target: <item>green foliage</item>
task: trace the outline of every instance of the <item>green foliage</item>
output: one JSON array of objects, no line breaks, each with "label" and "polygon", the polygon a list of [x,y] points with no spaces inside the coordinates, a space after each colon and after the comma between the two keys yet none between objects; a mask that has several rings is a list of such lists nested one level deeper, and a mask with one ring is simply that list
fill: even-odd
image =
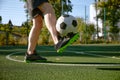
[{"label": "green foliage", "polygon": [[115,34],[119,33],[119,28],[116,26],[112,27],[111,25],[110,29],[110,33],[111,32]]},{"label": "green foliage", "polygon": [[81,18],[77,18],[78,26],[78,30],[80,33],[80,39],[82,40],[79,40],[83,43],[88,43],[88,42],[91,38],[92,36],[95,32],[95,28],[94,24],[85,24],[84,20]]},{"label": "green foliage", "polygon": [[[107,24],[107,26],[112,26],[110,28],[110,32],[113,33],[119,33],[118,26],[116,26],[119,21],[120,17],[120,1],[118,0],[108,0],[105,2],[106,1],[102,1],[98,2],[98,7],[100,10],[100,14],[99,12],[98,18],[101,18],[104,22],[104,16],[106,17],[106,21],[110,24]],[[104,13],[105,10],[105,15]]]},{"label": "green foliage", "polygon": [[2,16],[0,16],[0,25],[2,22]]},{"label": "green foliage", "polygon": [[[63,5],[63,10],[64,10],[64,12],[72,12],[72,5],[71,5],[71,1],[70,0],[63,0],[66,3]],[[68,2],[67,2],[68,1]],[[68,4],[67,4],[68,3]]]},{"label": "green foliage", "polygon": [[[62,8],[61,0],[50,0],[48,1],[52,4],[56,14],[57,19],[61,14]],[[64,4],[63,8],[64,10],[64,12],[72,12],[72,7],[71,2],[72,1],[68,0],[68,3],[69,5]],[[62,0],[65,2],[66,4],[66,0]]]},{"label": "green foliage", "polygon": [[[22,40],[22,37],[26,36],[24,37],[28,36],[26,34],[26,30],[27,30],[25,26],[23,30],[23,27],[21,26],[22,27],[18,26],[14,26],[11,28],[10,29],[9,24],[0,24],[0,45],[12,45],[16,44],[16,41],[19,42],[21,37]],[[26,40],[27,40],[27,39],[26,38]]]},{"label": "green foliage", "polygon": [[0,34],[0,45],[5,45],[5,42],[6,36],[3,32],[1,33]]}]

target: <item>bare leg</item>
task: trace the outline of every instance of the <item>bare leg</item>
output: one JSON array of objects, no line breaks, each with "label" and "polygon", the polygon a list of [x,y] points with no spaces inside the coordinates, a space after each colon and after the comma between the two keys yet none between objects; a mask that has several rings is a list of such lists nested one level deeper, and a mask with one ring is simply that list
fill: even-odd
[{"label": "bare leg", "polygon": [[[39,9],[43,12],[44,16],[44,19],[47,27],[53,39],[55,45],[56,44],[58,43],[58,37],[57,32],[55,27],[56,25],[56,19],[55,15],[54,10],[50,4],[48,3],[43,3],[40,7],[39,5]],[[28,46],[28,51],[27,49],[28,54],[33,54],[33,52],[35,49],[39,36],[39,34],[43,24],[42,17],[40,16],[38,16],[34,18],[33,21],[33,26],[31,30],[29,35],[28,42],[29,43]]]},{"label": "bare leg", "polygon": [[56,44],[58,43],[58,39],[57,35],[58,37],[57,33],[55,25],[56,27],[56,18],[54,10],[51,4],[47,3],[43,3],[40,7],[39,5],[39,9],[43,12],[44,16],[44,19],[47,27],[51,35],[55,45]]},{"label": "bare leg", "polygon": [[42,17],[39,15],[37,16],[33,19],[33,26],[29,34],[28,43],[28,51],[27,49],[28,54],[33,54],[34,49],[35,51],[36,46],[39,36],[39,34],[41,30],[43,24]]}]

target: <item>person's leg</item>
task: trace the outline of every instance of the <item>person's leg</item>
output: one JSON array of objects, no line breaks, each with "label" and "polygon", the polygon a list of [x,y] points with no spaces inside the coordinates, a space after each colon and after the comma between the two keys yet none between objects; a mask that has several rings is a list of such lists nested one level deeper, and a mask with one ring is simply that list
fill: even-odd
[{"label": "person's leg", "polygon": [[45,23],[51,35],[55,45],[56,44],[58,43],[58,35],[55,25],[56,27],[56,18],[54,10],[51,4],[49,3],[43,3],[40,7],[39,5],[39,9],[43,12],[44,16]]},{"label": "person's leg", "polygon": [[78,39],[78,35],[74,35],[70,38],[62,38],[62,40],[58,40],[58,36],[59,36],[57,31],[56,28],[56,18],[54,10],[51,4],[47,2],[44,3],[38,7],[43,13],[44,15],[44,19],[47,27],[52,36],[55,46],[55,47],[58,53],[59,52],[63,52],[65,50],[63,49],[67,49],[65,48],[74,42],[74,41]]},{"label": "person's leg", "polygon": [[39,61],[37,62],[42,61],[46,61],[47,59],[40,56],[39,56],[35,50],[36,46],[39,36],[39,34],[43,25],[42,16],[39,15],[33,18],[33,26],[29,34],[28,43],[28,47],[27,52],[25,58],[25,62],[29,63],[30,62],[34,62],[35,60],[35,62]]},{"label": "person's leg", "polygon": [[39,0],[27,0],[27,7],[30,15],[33,21],[33,26],[29,34],[28,42],[28,46],[27,51],[25,54],[26,54],[25,58],[25,62],[32,62],[36,61],[34,62],[41,61],[46,61],[47,59],[40,56],[39,57],[39,53],[38,55],[37,52],[35,50],[38,40],[39,36],[39,34],[43,26],[43,15],[41,11],[37,8],[38,6],[45,2],[49,2],[46,0],[41,0],[43,1]]},{"label": "person's leg", "polygon": [[33,54],[36,47],[37,42],[39,37],[39,34],[41,30],[43,24],[42,17],[40,15],[36,16],[33,20],[33,26],[29,34],[28,43],[28,48],[27,53],[29,54]]}]

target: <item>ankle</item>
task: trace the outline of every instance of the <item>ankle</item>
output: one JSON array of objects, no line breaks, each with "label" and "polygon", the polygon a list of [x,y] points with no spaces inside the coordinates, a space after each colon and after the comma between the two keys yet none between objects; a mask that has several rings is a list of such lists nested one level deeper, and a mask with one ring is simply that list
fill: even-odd
[{"label": "ankle", "polygon": [[34,51],[27,51],[27,54],[30,55],[34,54],[35,53],[35,49]]}]

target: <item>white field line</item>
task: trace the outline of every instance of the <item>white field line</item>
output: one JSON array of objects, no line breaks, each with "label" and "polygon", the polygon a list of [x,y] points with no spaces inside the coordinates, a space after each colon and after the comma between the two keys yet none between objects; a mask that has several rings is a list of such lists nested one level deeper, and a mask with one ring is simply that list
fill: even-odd
[{"label": "white field line", "polygon": [[6,56],[6,58],[12,61],[20,62],[24,62],[25,61],[13,59],[11,56],[15,54],[22,53],[20,52],[15,52],[13,53],[12,53]]},{"label": "white field line", "polygon": [[[30,63],[30,64],[54,65],[54,66],[120,66],[120,64],[65,64],[65,63]],[[15,62],[22,62],[22,63],[25,63],[25,61],[22,60],[16,60],[16,59],[14,59],[11,56],[15,54],[23,53],[23,52],[15,52],[8,55],[6,57],[8,60],[15,61]],[[77,54],[86,54],[84,52],[69,51],[69,52],[73,52]],[[108,58],[107,56],[102,56],[102,55],[96,55],[97,54],[93,55],[93,54],[90,54],[94,56],[101,56],[101,57],[105,57]],[[46,51],[40,51],[40,52],[46,52]],[[54,51],[50,51],[50,52],[54,52]],[[68,52],[68,51],[67,51]],[[89,54],[89,53],[88,54]]]},{"label": "white field line", "polygon": [[74,52],[77,54],[85,54],[93,56],[103,57],[108,58],[116,59],[120,59],[120,58],[118,58],[114,56],[113,57],[109,56],[100,55],[91,53],[81,52]]}]

